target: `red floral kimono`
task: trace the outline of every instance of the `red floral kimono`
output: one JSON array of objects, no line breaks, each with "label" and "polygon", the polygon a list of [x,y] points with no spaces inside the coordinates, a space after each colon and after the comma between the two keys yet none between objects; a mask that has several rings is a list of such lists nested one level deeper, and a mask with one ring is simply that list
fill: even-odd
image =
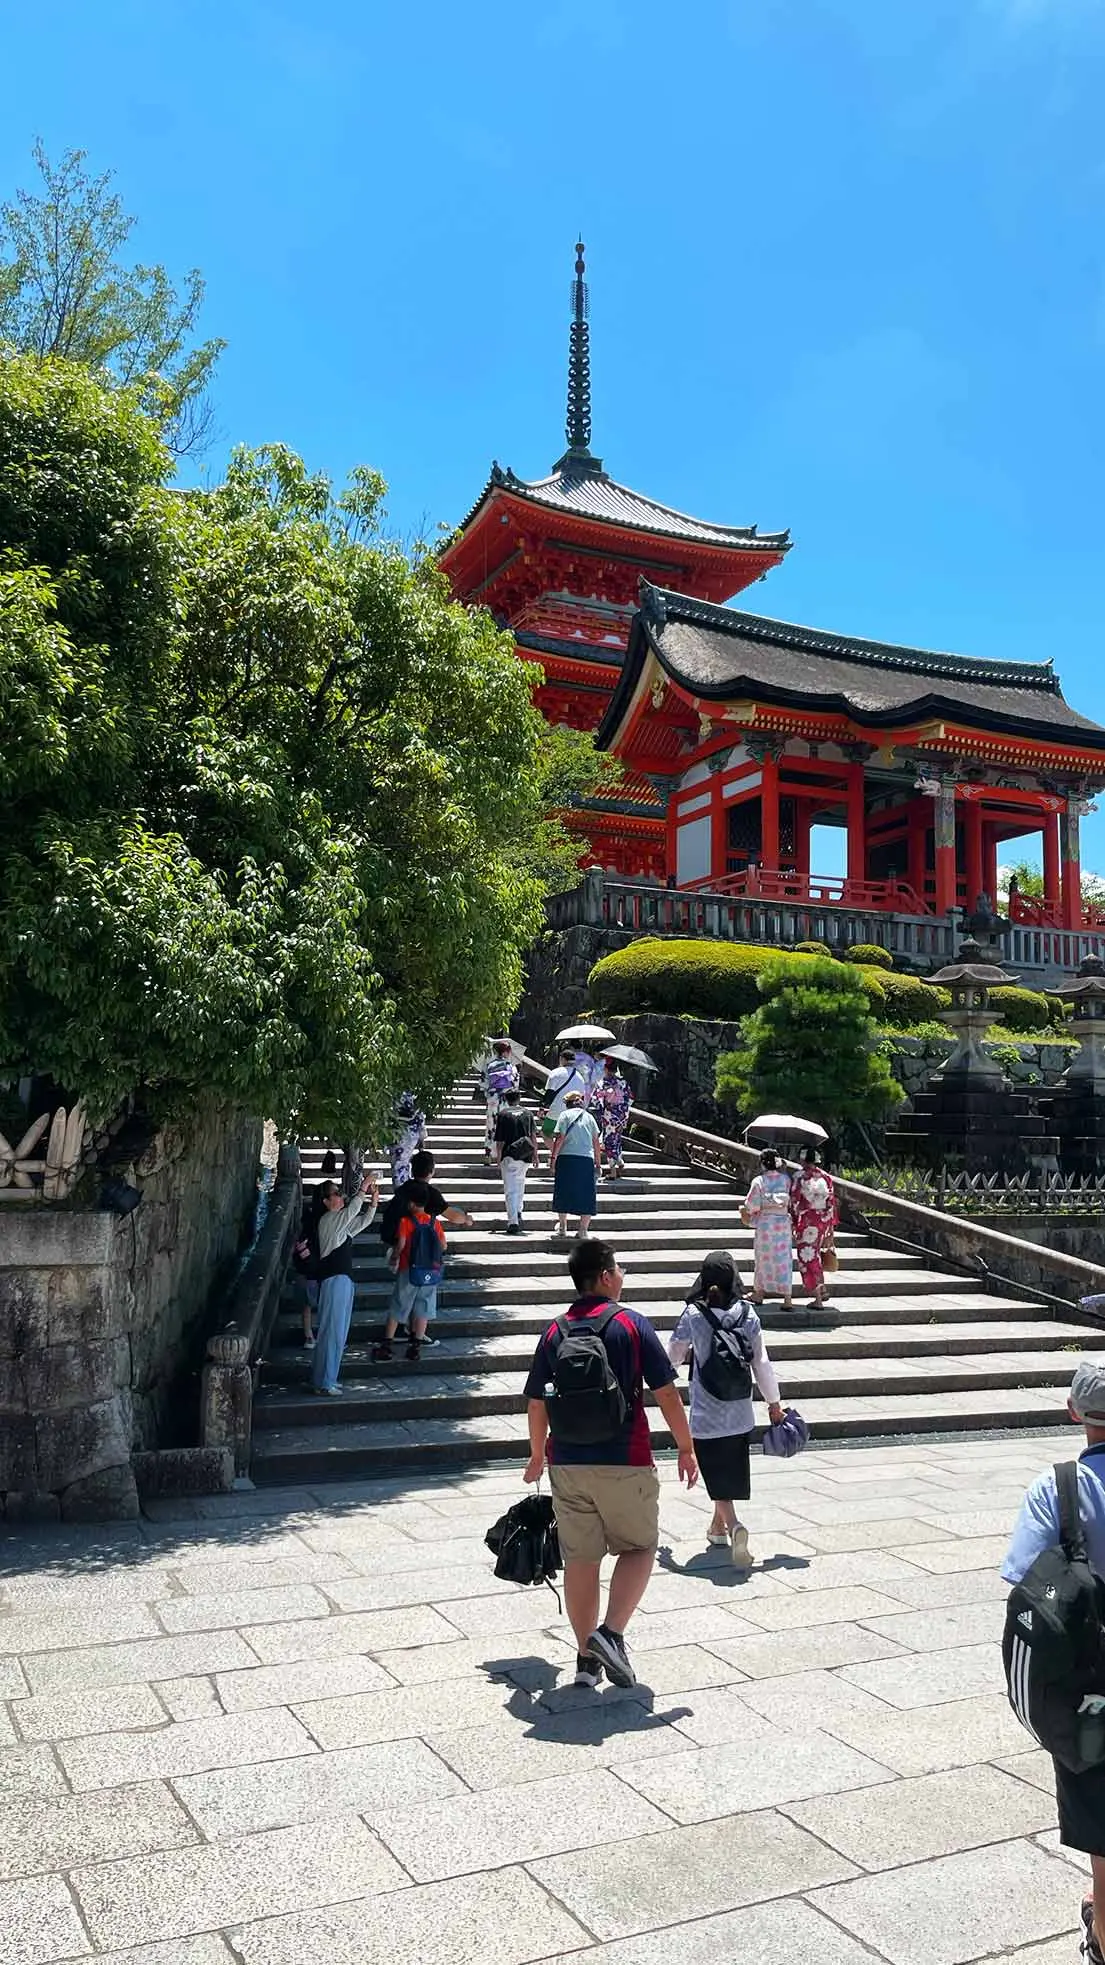
[{"label": "red floral kimono", "polygon": [[794,1232],[795,1251],[803,1286],[812,1296],[824,1285],[822,1252],[831,1240],[839,1217],[833,1183],[829,1175],[820,1167],[792,1176],[790,1206]]}]

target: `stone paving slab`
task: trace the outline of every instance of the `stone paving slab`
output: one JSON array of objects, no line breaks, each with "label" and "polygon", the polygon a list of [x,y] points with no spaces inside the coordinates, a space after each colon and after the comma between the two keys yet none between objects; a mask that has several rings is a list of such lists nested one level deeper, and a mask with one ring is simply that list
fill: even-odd
[{"label": "stone paving slab", "polygon": [[518,1464],[169,1503],[127,1529],[41,1529],[0,1538],[0,1957],[10,1965],[562,1965],[776,1965],[966,1965],[995,1956],[1022,1965],[1074,1960],[1085,1859],[1057,1843],[1051,1766],[1011,1715],[998,1647],[1006,1589],[996,1571],[1025,1483],[1073,1444],[1066,1433],[1034,1439],[950,1439],[811,1451],[792,1463],[757,1462],[748,1514],[756,1563],[746,1580],[703,1541],[709,1502],[661,1469],[661,1565],[630,1632],[639,1685],[596,1692],[573,1686],[575,1639],[551,1594],[496,1583],[482,1533],[520,1491]]}]

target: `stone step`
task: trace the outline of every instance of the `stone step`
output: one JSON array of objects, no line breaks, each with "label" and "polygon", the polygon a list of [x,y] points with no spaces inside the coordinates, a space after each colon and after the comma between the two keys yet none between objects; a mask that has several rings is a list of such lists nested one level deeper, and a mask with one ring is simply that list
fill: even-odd
[{"label": "stone step", "polygon": [[[1065,1354],[1040,1352],[1015,1354],[1000,1352],[981,1357],[814,1359],[792,1362],[780,1374],[784,1401],[803,1407],[812,1397],[884,1398],[903,1392],[950,1393],[983,1389],[1008,1390],[1068,1387],[1072,1370]],[[342,1424],[404,1422],[429,1417],[474,1417],[524,1411],[521,1374],[436,1374],[429,1372],[354,1377],[343,1373]],[[273,1392],[256,1416],[259,1431],[330,1424],[331,1404],[306,1389],[289,1386]],[[684,1404],[689,1398],[687,1383],[680,1381]]]},{"label": "stone step", "polygon": [[[770,1333],[770,1353],[782,1371],[795,1362],[813,1359],[866,1359],[1058,1353],[1069,1359],[1074,1350],[1105,1350],[1105,1330],[1058,1322],[1019,1322],[996,1318],[988,1323],[887,1325],[857,1326],[852,1322],[825,1329],[787,1329],[779,1321]],[[391,1365],[374,1363],[367,1346],[351,1344],[345,1354],[342,1377],[397,1376],[526,1372],[533,1353],[533,1338],[525,1332],[475,1337],[441,1337],[416,1365],[398,1357]],[[264,1365],[265,1386],[300,1385],[310,1374],[310,1354],[296,1341],[272,1349]]]},{"label": "stone step", "polygon": [[[515,1276],[496,1269],[477,1275],[459,1275],[447,1268],[438,1292],[439,1311],[445,1311],[479,1302],[492,1306],[499,1303],[548,1304],[555,1309],[571,1299],[571,1286],[564,1272],[533,1275],[521,1268]],[[972,1288],[974,1278],[945,1275],[907,1263],[897,1266],[882,1262],[861,1272],[843,1267],[832,1279],[832,1300],[841,1303],[858,1296],[877,1297],[880,1292],[896,1295],[945,1294]],[[694,1277],[693,1265],[679,1265],[675,1275],[643,1269],[639,1274],[630,1263],[626,1297],[643,1307],[654,1301],[668,1299]],[[392,1278],[384,1269],[373,1278],[355,1281],[357,1306],[386,1302],[392,1291]],[[795,1294],[801,1293],[796,1279]]]},{"label": "stone step", "polygon": [[[822,1310],[799,1301],[789,1313],[779,1305],[766,1304],[760,1313],[765,1331],[855,1329],[892,1325],[915,1326],[921,1309],[931,1311],[933,1330],[958,1323],[992,1322],[1000,1326],[1008,1317],[1023,1318],[1026,1306],[1018,1299],[987,1296],[964,1281],[960,1294],[949,1293],[919,1301],[917,1296],[886,1296],[825,1306]],[[559,1308],[566,1307],[566,1297],[560,1305],[530,1308],[507,1304],[493,1309],[482,1301],[464,1311],[455,1309],[437,1318],[436,1335],[457,1338],[520,1335],[534,1338],[543,1332]],[[355,1304],[350,1342],[369,1343],[382,1333],[384,1306],[378,1302],[371,1308]],[[683,1308],[683,1299],[673,1297],[665,1302],[650,1302],[646,1308],[650,1319],[662,1332],[671,1330]],[[277,1319],[272,1341],[279,1346],[294,1344],[302,1329],[302,1315],[283,1309]],[[940,1282],[956,1284],[957,1279],[944,1277]],[[1047,1312],[1040,1312],[1047,1328]]]},{"label": "stone step", "polygon": [[[331,1423],[325,1426],[280,1428],[258,1434],[251,1473],[259,1485],[293,1485],[305,1481],[354,1479],[388,1469],[504,1461],[516,1463],[520,1476],[527,1450],[526,1422],[522,1414],[413,1419],[407,1422],[348,1424],[343,1421],[344,1401],[326,1402]],[[1036,1387],[1023,1390],[982,1388],[962,1391],[897,1393],[874,1397],[818,1396],[805,1401],[801,1410],[816,1438],[822,1441],[999,1429],[1044,1429],[1062,1424],[1067,1414],[1063,1388]],[[654,1446],[661,1451],[672,1443],[658,1410],[648,1411]]]}]

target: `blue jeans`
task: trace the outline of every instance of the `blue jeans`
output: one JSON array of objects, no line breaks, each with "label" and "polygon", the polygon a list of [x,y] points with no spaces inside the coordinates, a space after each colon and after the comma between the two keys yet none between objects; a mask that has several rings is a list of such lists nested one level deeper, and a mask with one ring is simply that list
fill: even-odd
[{"label": "blue jeans", "polygon": [[342,1357],[348,1337],[354,1302],[354,1286],[352,1276],[338,1275],[324,1279],[319,1292],[319,1318],[317,1340],[312,1362],[312,1381],[316,1389],[330,1388],[338,1383]]}]

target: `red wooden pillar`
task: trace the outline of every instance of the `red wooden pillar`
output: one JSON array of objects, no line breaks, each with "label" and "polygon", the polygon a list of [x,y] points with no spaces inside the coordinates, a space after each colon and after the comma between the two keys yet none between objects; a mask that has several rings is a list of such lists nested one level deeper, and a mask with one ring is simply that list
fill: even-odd
[{"label": "red wooden pillar", "polygon": [[934,802],[935,834],[935,911],[938,916],[947,916],[958,903],[956,851],[956,808],[954,783],[942,784]]},{"label": "red wooden pillar", "polygon": [[1061,870],[1058,814],[1051,814],[1045,820],[1042,831],[1043,845],[1043,877],[1045,902],[1056,920],[1061,918]]},{"label": "red wooden pillar", "polygon": [[804,888],[808,886],[811,868],[811,818],[813,807],[809,800],[795,798],[795,868],[797,877]]},{"label": "red wooden pillar", "polygon": [[984,888],[992,903],[996,903],[996,898],[998,879],[998,844],[994,827],[986,823],[983,828],[983,866]]},{"label": "red wooden pillar", "polygon": [[765,755],[762,765],[761,803],[761,843],[760,864],[766,871],[775,871],[779,869],[780,850],[779,831],[779,767],[777,757]]},{"label": "red wooden pillar", "polygon": [[1062,891],[1062,919],[1064,927],[1074,930],[1081,927],[1082,909],[1080,866],[1080,808],[1077,800],[1071,797],[1060,817],[1060,844]]},{"label": "red wooden pillar", "polygon": [[665,879],[675,879],[677,875],[677,849],[676,794],[673,788],[669,793],[666,815],[665,840]]},{"label": "red wooden pillar", "polygon": [[922,798],[916,798],[908,809],[908,843],[907,874],[909,884],[919,899],[923,901],[925,897],[926,843],[928,828],[928,801]]},{"label": "red wooden pillar", "polygon": [[866,879],[866,833],[864,783],[864,768],[860,762],[848,765],[847,796],[847,878],[850,883],[863,883]]},{"label": "red wooden pillar", "polygon": [[715,882],[725,877],[727,870],[728,840],[728,812],[723,795],[721,771],[717,769],[711,780],[712,801],[711,814],[711,881]]},{"label": "red wooden pillar", "polygon": [[973,801],[965,801],[963,810],[966,892],[966,901],[969,909],[973,909],[985,887],[982,842],[982,813],[980,805]]}]

